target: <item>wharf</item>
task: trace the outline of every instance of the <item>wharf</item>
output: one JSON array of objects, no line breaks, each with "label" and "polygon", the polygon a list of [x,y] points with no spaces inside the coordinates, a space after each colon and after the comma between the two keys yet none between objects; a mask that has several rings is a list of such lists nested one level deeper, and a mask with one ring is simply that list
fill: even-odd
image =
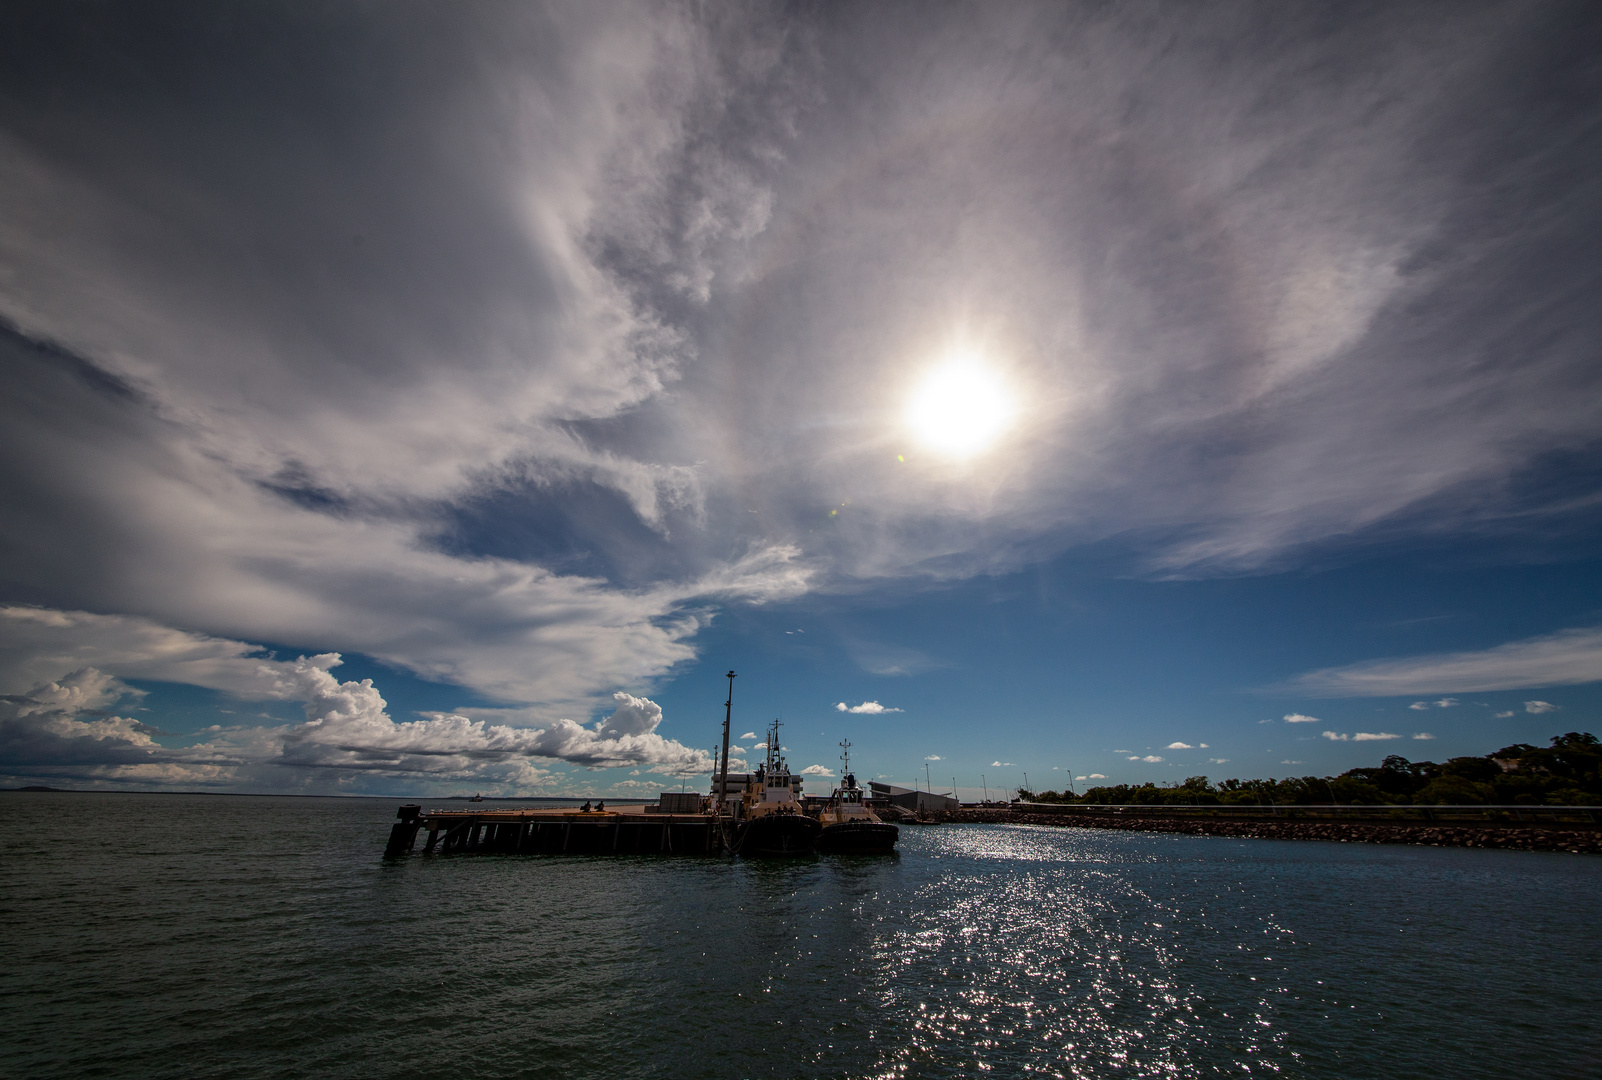
[{"label": "wharf", "polygon": [[400,808],[384,855],[394,858],[414,851],[419,831],[428,833],[423,853],[580,854],[720,854],[727,848],[727,821],[705,813],[649,813],[643,804],[614,806],[604,811],[584,811],[572,808],[439,810],[409,804]]}]

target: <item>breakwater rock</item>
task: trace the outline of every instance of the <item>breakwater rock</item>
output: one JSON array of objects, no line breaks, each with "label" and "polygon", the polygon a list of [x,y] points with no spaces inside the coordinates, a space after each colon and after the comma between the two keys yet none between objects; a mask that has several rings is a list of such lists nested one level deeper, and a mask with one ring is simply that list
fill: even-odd
[{"label": "breakwater rock", "polygon": [[942,822],[1024,824],[1063,827],[1280,839],[1446,846],[1602,854],[1602,830],[1580,826],[1501,825],[1491,824],[1441,824],[1398,822],[1353,822],[1322,820],[1252,820],[1181,817],[1124,813],[1116,816],[1029,813],[1000,809],[966,809],[935,814]]}]

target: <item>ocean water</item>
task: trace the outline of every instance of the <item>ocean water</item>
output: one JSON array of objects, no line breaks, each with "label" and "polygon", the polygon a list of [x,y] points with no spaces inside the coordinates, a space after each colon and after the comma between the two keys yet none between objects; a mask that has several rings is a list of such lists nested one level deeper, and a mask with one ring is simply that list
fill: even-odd
[{"label": "ocean water", "polygon": [[687,857],[380,857],[397,801],[159,795],[0,793],[1,1077],[474,1077],[1025,1077],[1588,1078],[1602,1076],[1602,859],[1572,855],[1170,836],[1012,826],[904,827],[898,856],[758,863]]}]

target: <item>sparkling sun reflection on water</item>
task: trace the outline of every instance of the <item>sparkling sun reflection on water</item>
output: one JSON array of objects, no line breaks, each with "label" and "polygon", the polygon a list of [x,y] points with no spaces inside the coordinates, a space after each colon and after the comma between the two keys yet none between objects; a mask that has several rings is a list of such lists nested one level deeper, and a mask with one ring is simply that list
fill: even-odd
[{"label": "sparkling sun reflection on water", "polygon": [[[1266,1017],[1272,1004],[1267,985],[1221,1010],[1185,978],[1180,936],[1202,912],[1188,912],[1145,889],[1117,866],[1109,866],[1103,844],[1075,845],[1071,834],[1023,829],[990,831],[953,829],[932,838],[931,856],[965,865],[922,886],[907,925],[877,942],[884,1008],[906,1014],[909,1038],[883,1061],[880,1077],[916,1076],[963,1062],[962,1075],[1141,1076],[1200,1075],[1215,1070],[1276,1073],[1299,1057],[1285,1046],[1285,1031]],[[1289,932],[1271,923],[1261,928],[1265,941],[1283,941]]]}]

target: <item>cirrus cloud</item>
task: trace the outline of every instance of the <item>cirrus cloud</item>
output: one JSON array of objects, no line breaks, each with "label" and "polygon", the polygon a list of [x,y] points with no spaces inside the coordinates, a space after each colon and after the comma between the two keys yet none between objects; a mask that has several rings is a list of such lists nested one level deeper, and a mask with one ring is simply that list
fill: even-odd
[{"label": "cirrus cloud", "polygon": [[[25,696],[88,666],[133,679],[138,663],[223,692],[301,701],[317,680],[248,642],[275,642],[322,671],[356,653],[507,706],[431,714],[424,729],[352,728],[394,749],[448,733],[482,749],[536,727],[578,756],[655,732],[604,734],[572,721],[690,665],[719,606],[770,603],[823,587],[857,595],[997,574],[1117,537],[1144,573],[1183,578],[1278,566],[1320,546],[1494,525],[1541,537],[1570,494],[1523,480],[1552,460],[1589,451],[1602,424],[1602,370],[1594,361],[1597,268],[1570,239],[1600,232],[1590,170],[1554,168],[1551,148],[1590,146],[1591,111],[1548,108],[1551,89],[1589,76],[1552,5],[1484,3],[1447,20],[1419,5],[1369,5],[1332,24],[1311,6],[1174,5],[1152,19],[1059,5],[976,5],[957,25],[913,7],[619,4],[420,7],[399,21],[367,7],[333,20],[289,3],[253,8],[244,34],[226,6],[193,4],[159,20],[130,4],[88,21],[68,5],[35,5],[27,41],[0,73],[0,267],[1,572],[11,592],[70,615],[87,652],[19,662],[8,685]],[[912,456],[885,468],[908,357],[958,335],[968,312],[984,312],[1028,409],[982,470]],[[1602,630],[1575,630],[1492,649],[1327,668],[1291,680],[1307,694],[1405,697],[1602,679]],[[145,620],[178,651],[104,660],[99,619]],[[907,649],[844,644],[867,672],[908,676],[940,662]],[[170,761],[140,768],[204,771],[232,766]]]},{"label": "cirrus cloud", "polygon": [[1322,697],[1397,696],[1435,691],[1477,692],[1579,684],[1602,680],[1602,628],[1578,628],[1502,644],[1489,649],[1370,661],[1308,672],[1269,689],[1279,692],[1296,692]]}]

